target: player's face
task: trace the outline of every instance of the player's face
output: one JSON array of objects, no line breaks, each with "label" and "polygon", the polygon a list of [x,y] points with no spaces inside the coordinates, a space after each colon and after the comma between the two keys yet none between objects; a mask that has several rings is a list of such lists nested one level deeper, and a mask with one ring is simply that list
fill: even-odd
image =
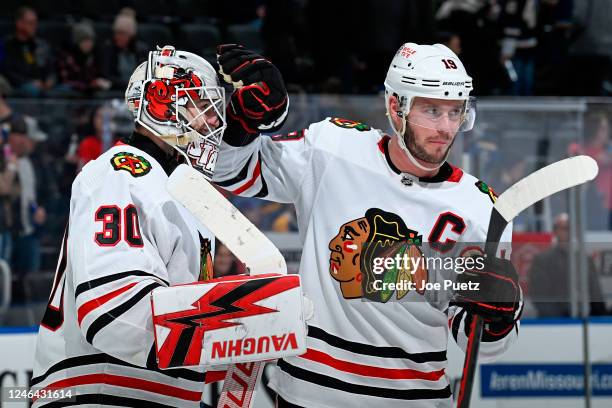
[{"label": "player's face", "polygon": [[206,99],[198,99],[193,103],[189,101],[186,107],[190,126],[200,133],[205,135],[220,127],[220,121],[218,116],[208,100]]},{"label": "player's face", "polygon": [[356,280],[361,275],[360,264],[360,258],[362,247],[368,236],[369,232],[369,225],[364,217],[345,223],[340,229],[338,234],[329,242],[330,256],[330,273],[333,278],[341,282],[348,282]]},{"label": "player's face", "polygon": [[464,117],[464,101],[458,100],[444,100],[429,98],[415,97],[408,116],[406,130],[404,136],[408,147],[415,158],[427,163],[438,164],[445,160]]}]

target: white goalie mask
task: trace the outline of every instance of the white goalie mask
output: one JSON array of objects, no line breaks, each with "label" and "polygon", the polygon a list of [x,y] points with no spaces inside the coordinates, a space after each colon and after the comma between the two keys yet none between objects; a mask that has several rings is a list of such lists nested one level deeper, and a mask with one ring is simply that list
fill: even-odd
[{"label": "white goalie mask", "polygon": [[[438,165],[433,167],[426,167],[417,161],[407,146],[404,137],[408,124],[420,127],[437,130],[441,126],[454,135],[458,132],[470,131],[474,124],[476,112],[475,98],[469,96],[472,89],[472,79],[467,73],[463,65],[455,53],[442,44],[426,45],[420,45],[413,43],[405,43],[397,51],[391,63],[384,83],[385,87],[385,100],[387,112],[391,125],[398,138],[400,146],[414,165],[422,170],[428,171],[435,170],[443,165],[446,158]],[[433,109],[410,113],[415,97],[419,97],[455,101],[463,101],[461,106],[448,112],[443,112]],[[389,100],[391,96],[395,96],[398,101],[397,116],[401,118],[401,125],[399,129],[391,119]]]},{"label": "white goalie mask", "polygon": [[149,53],[148,60],[139,65],[131,76],[125,95],[125,100],[129,110],[133,113],[136,122],[188,157],[190,164],[211,179],[214,168],[219,145],[226,126],[225,113],[225,91],[218,83],[216,72],[210,63],[193,53],[175,50],[171,45]]}]

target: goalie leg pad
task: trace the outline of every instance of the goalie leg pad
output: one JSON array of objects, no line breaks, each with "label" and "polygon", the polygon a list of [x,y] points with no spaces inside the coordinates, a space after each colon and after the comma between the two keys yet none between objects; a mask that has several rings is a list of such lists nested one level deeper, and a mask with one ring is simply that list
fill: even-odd
[{"label": "goalie leg pad", "polygon": [[267,274],[252,276],[231,276],[193,284],[155,289],[152,293],[153,320],[158,364],[160,368],[207,366],[269,360],[303,354],[306,350],[306,328],[302,301],[303,297],[298,275]]}]

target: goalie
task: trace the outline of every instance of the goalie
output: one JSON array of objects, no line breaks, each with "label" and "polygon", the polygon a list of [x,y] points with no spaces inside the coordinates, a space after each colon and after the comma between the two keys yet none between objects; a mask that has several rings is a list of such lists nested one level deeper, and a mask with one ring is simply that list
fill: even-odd
[{"label": "goalie", "polygon": [[[182,162],[187,162],[209,177],[214,167],[215,151],[226,127],[224,89],[219,86],[215,69],[201,57],[166,46],[150,53],[147,61],[138,66],[131,78],[126,93],[126,104],[135,117],[135,131],[84,167],[73,183],[69,217],[50,299],[39,331],[32,384],[37,389],[63,392],[39,394],[58,398],[34,399],[34,407],[74,405],[140,407],[199,407],[206,378],[203,368],[184,368],[198,365],[203,340],[190,330],[180,331],[174,347],[166,347],[163,356],[158,355],[153,327],[152,294],[171,293],[170,306],[192,295],[195,289],[211,284],[175,286],[209,281],[212,276],[212,254],[214,250],[214,236],[169,195],[165,187],[169,174]],[[271,291],[242,293],[254,286],[233,282],[231,287],[226,281],[214,284],[225,289],[224,305],[236,315],[244,308],[247,315],[256,315],[261,312],[244,299],[253,293],[258,300],[271,296]],[[192,320],[194,302],[179,309],[175,324],[194,329],[202,326],[201,321]],[[283,347],[294,344],[292,336]],[[220,300],[214,314],[222,307]]]},{"label": "goalie", "polygon": [[[517,274],[508,259],[487,260],[481,271],[474,271],[470,279],[486,296],[465,290],[452,302],[425,302],[422,289],[392,293],[375,289],[368,259],[372,245],[416,245],[426,241],[441,254],[456,250],[459,242],[484,243],[495,194],[485,183],[446,162],[457,133],[472,129],[475,117],[475,103],[470,97],[472,82],[458,57],[444,45],[419,45],[406,42],[393,57],[385,82],[385,106],[393,132],[390,136],[361,122],[334,117],[310,125],[307,129],[270,137],[259,136],[284,121],[289,104],[281,75],[268,60],[237,45],[219,46],[218,60],[222,77],[236,87],[227,110],[228,127],[222,143],[214,181],[235,194],[295,204],[303,249],[300,271],[305,293],[316,305],[314,316],[309,322],[306,354],[279,360],[269,385],[278,393],[277,407],[451,407],[450,382],[445,374],[448,331],[465,350],[472,316],[477,313],[485,318],[480,355],[484,361],[505,352],[517,337],[521,298]],[[414,275],[421,282],[427,282],[427,271],[421,270]],[[511,225],[502,236],[502,243],[511,241]]]}]

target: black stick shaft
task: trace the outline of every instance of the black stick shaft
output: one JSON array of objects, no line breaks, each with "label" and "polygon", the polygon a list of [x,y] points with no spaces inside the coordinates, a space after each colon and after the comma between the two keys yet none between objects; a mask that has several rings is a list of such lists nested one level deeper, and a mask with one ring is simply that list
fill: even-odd
[{"label": "black stick shaft", "polygon": [[[464,363],[464,367],[460,386],[459,395],[457,399],[457,408],[469,408],[474,379],[480,342],[483,328],[483,322],[482,317],[478,315],[474,315],[472,319]],[[487,257],[495,257],[502,234],[508,223],[494,207],[492,210],[485,246],[485,253]]]}]

